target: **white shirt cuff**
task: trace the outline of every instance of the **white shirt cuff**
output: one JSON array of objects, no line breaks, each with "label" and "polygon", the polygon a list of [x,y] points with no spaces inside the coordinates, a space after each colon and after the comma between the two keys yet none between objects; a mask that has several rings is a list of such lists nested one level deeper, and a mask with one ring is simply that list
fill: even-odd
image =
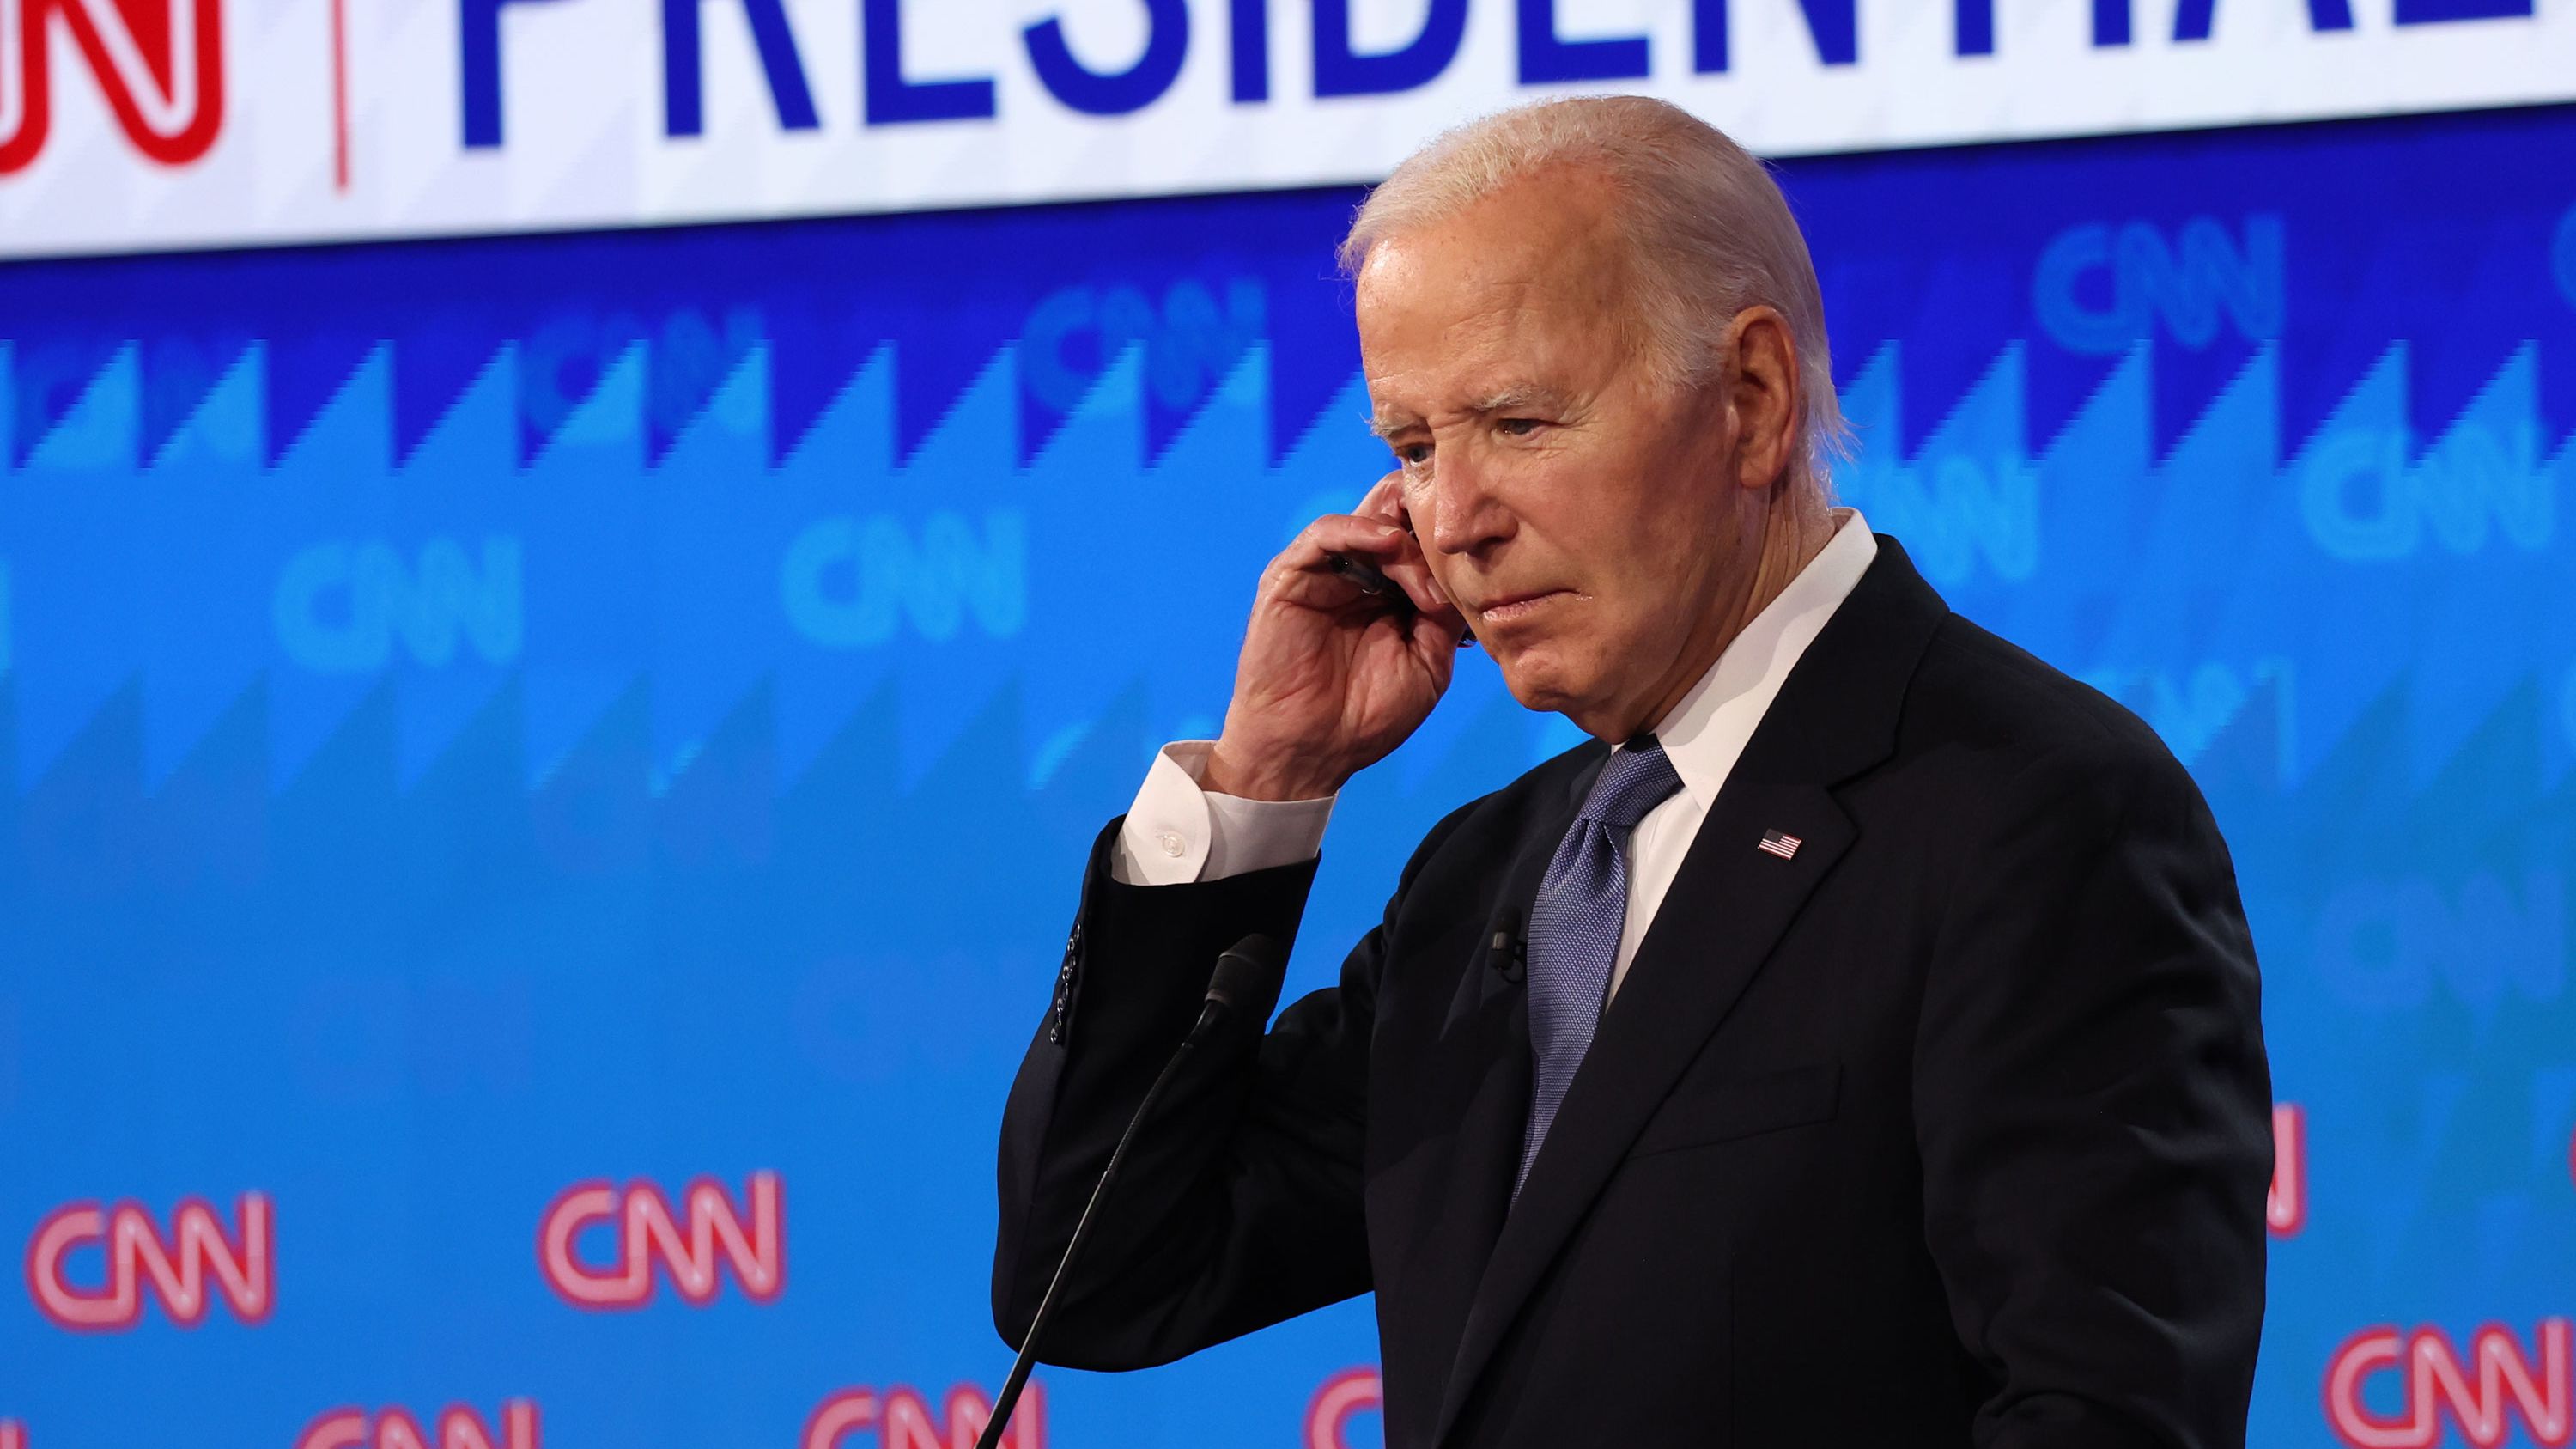
[{"label": "white shirt cuff", "polygon": [[1125,884],[1162,885],[1215,880],[1314,858],[1319,853],[1335,797],[1282,802],[1262,801],[1209,792],[1200,783],[1214,741],[1173,742],[1159,752],[1126,817],[1112,861],[1112,879]]}]

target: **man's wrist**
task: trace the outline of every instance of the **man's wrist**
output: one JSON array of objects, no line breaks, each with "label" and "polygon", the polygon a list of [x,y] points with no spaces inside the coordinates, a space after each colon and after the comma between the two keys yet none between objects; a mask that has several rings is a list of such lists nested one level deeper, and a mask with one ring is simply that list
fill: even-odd
[{"label": "man's wrist", "polygon": [[1236,758],[1221,739],[1210,751],[1199,777],[1200,788],[1209,792],[1253,800],[1276,802],[1317,800],[1336,796],[1344,780],[1325,772],[1270,761],[1246,762]]}]

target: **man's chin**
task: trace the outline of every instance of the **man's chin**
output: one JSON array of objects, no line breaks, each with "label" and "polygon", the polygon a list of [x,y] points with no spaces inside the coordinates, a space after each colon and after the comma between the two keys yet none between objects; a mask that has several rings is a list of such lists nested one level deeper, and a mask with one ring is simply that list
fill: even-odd
[{"label": "man's chin", "polygon": [[1593,700],[1595,691],[1585,687],[1591,681],[1569,678],[1567,671],[1549,661],[1523,657],[1502,665],[1503,678],[1507,689],[1519,704],[1534,712],[1580,715]]}]

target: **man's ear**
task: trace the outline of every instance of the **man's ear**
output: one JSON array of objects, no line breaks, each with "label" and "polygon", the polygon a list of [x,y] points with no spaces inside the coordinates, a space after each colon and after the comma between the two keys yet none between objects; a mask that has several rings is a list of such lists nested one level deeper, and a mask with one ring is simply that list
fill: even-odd
[{"label": "man's ear", "polygon": [[1726,370],[1727,403],[1735,418],[1738,442],[1738,487],[1769,490],[1787,474],[1794,459],[1803,403],[1797,344],[1784,317],[1768,305],[1755,305],[1737,314],[1728,325],[1727,353],[1733,365]]}]

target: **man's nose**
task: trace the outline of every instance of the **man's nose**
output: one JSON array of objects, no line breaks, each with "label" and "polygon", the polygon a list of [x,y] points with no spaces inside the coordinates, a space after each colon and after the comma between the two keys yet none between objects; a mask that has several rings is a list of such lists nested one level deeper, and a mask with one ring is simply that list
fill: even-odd
[{"label": "man's nose", "polygon": [[1421,539],[1427,547],[1445,554],[1472,554],[1509,534],[1510,515],[1491,488],[1484,470],[1462,450],[1440,457],[1427,489],[1431,528]]}]

